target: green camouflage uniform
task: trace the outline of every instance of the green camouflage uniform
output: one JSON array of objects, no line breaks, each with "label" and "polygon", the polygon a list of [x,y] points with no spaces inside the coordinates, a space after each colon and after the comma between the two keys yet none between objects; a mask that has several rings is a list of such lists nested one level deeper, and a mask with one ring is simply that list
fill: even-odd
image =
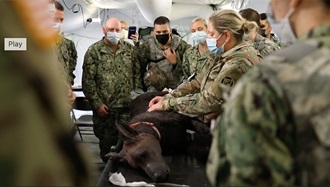
[{"label": "green camouflage uniform", "polygon": [[[300,42],[312,42],[308,39],[316,39],[321,42],[313,52],[308,53],[295,50],[303,44],[288,47],[277,55],[271,55],[263,61],[254,69],[244,76],[234,88],[224,108],[225,112],[214,132],[214,136],[207,167],[207,175],[213,185],[247,186],[245,185],[258,186],[328,186],[330,182],[330,98],[330,54],[330,23],[315,28],[300,38]],[[286,54],[291,54],[292,58],[284,58]],[[298,59],[289,61],[285,59]]]},{"label": "green camouflage uniform", "polygon": [[[0,186],[84,186],[91,185],[91,170],[88,159],[91,159],[86,154],[80,145],[75,143],[66,123],[69,111],[67,104],[67,88],[62,85],[63,81],[59,79],[59,73],[55,67],[55,63],[52,52],[50,40],[48,42],[47,48],[41,48],[42,45],[32,35],[43,35],[36,30],[31,31],[22,26],[23,22],[27,22],[27,16],[17,16],[24,11],[29,15],[34,13],[26,9],[18,9],[13,5],[13,1],[0,1],[0,22],[6,26],[0,28],[0,35],[2,41],[6,38],[16,38],[18,37],[27,38],[27,51],[4,51],[4,42],[0,43],[0,86],[0,172]],[[33,25],[38,24],[33,21]]]},{"label": "green camouflage uniform", "polygon": [[56,44],[56,52],[58,59],[58,60],[62,65],[63,67],[69,83],[72,85],[74,84],[75,75],[73,73],[76,67],[77,61],[77,52],[74,44],[73,41],[70,40],[61,35],[59,35]]},{"label": "green camouflage uniform", "polygon": [[262,57],[265,57],[274,52],[281,49],[280,48],[276,43],[275,43],[267,38],[262,36],[259,34],[257,34],[255,39],[252,41],[254,49],[255,48],[260,53]]},{"label": "green camouflage uniform", "polygon": [[184,53],[184,55],[182,64],[182,68],[184,79],[186,79],[194,73],[198,74],[203,68],[205,64],[205,63],[211,54],[212,53],[208,50],[207,50],[201,55],[199,52],[198,45],[195,46],[190,48]]},{"label": "green camouflage uniform", "polygon": [[272,32],[270,35],[270,40],[277,44],[281,49],[282,49],[288,46],[288,44],[283,41],[274,34]]},{"label": "green camouflage uniform", "polygon": [[[93,109],[93,114],[94,132],[100,141],[101,158],[106,161],[105,155],[110,151],[111,146],[116,144],[118,139],[118,134],[115,125],[115,120],[126,122],[129,116],[130,93],[133,89],[142,88],[138,73],[139,69],[139,65],[133,54],[133,46],[127,42],[120,40],[119,42],[117,51],[114,53],[110,47],[106,45],[102,39],[89,47],[85,55],[84,59],[82,79],[82,88],[85,95],[90,101]],[[95,110],[103,104],[108,105],[110,115],[105,118],[99,116]]]},{"label": "green camouflage uniform", "polygon": [[257,63],[258,63],[261,57],[257,51],[248,43],[243,41],[233,48],[220,56],[213,55],[206,63],[203,70],[198,74],[196,78],[179,89],[169,94],[165,95],[165,99],[162,106],[162,110],[172,110],[191,117],[199,117],[204,115],[204,122],[208,123],[210,119],[206,119],[205,115],[216,112],[221,112],[222,99],[222,95],[225,89],[230,89],[237,82],[239,78]]},{"label": "green camouflage uniform", "polygon": [[172,65],[163,55],[164,50],[159,42],[152,36],[148,37],[146,41],[141,45],[136,47],[136,54],[140,64],[141,68],[141,77],[143,81],[146,90],[151,91],[161,91],[165,88],[175,88],[181,83],[183,78],[182,67],[182,62],[183,56],[186,50],[192,46],[188,44],[178,36],[171,34],[172,41],[169,47],[176,51],[177,57],[177,65]]}]

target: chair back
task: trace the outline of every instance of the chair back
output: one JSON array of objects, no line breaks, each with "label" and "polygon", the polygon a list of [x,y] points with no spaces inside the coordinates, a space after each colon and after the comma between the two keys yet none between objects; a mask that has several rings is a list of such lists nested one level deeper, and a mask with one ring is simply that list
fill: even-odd
[{"label": "chair back", "polygon": [[86,97],[76,97],[76,98],[72,106],[72,108],[78,110],[82,110],[87,111],[92,110],[92,108],[89,101]]},{"label": "chair back", "polygon": [[[81,141],[84,141],[82,135],[91,135],[95,136],[91,127],[93,127],[92,114],[85,114],[81,115],[78,117],[76,116],[79,111],[80,111],[80,113],[88,113],[92,111],[92,108],[88,99],[85,97],[77,96],[72,106],[71,115],[74,124],[75,124],[77,132],[78,132],[80,137]],[[79,128],[82,127],[84,128]]]}]

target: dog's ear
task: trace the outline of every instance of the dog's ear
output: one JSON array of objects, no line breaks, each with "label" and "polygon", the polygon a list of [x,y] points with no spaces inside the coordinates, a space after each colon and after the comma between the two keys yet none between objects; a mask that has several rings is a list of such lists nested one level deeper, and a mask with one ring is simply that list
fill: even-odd
[{"label": "dog's ear", "polygon": [[124,123],[119,121],[116,121],[115,123],[119,134],[121,139],[124,141],[129,141],[135,138],[138,134],[138,132],[127,124]]}]

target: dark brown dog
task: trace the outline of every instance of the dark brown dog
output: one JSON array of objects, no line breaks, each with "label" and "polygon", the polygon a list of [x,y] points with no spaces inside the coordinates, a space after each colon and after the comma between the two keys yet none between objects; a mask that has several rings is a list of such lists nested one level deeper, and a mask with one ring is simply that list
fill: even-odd
[{"label": "dark brown dog", "polygon": [[187,138],[187,128],[194,131],[201,136],[207,137],[205,153],[207,156],[211,140],[211,136],[207,125],[199,121],[180,114],[175,112],[162,111],[146,112],[150,100],[157,95],[164,95],[165,93],[158,93],[148,93],[141,95],[134,100],[131,107],[132,117],[128,124],[125,124],[118,122],[116,124],[120,137],[123,142],[123,147],[119,153],[111,152],[107,155],[124,161],[134,168],[141,168],[154,182],[164,181],[169,176],[170,170],[163,156],[168,155],[187,153],[190,143]]}]

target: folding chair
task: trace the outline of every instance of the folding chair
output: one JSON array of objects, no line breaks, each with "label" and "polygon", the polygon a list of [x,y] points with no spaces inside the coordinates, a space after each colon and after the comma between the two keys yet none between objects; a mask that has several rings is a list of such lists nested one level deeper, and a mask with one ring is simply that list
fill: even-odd
[{"label": "folding chair", "polygon": [[[72,106],[72,116],[73,122],[81,139],[82,142],[83,140],[83,136],[81,135],[94,135],[92,127],[93,127],[92,116],[92,109],[90,104],[87,98],[83,97],[76,97],[75,101]],[[78,114],[80,114],[79,116],[78,118]]]}]

